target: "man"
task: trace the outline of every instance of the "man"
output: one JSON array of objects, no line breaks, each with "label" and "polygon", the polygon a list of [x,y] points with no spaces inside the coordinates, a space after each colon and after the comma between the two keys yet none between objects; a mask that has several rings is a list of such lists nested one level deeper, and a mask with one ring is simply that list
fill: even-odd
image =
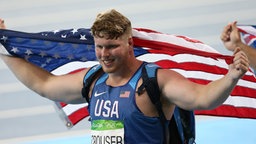
[{"label": "man", "polygon": [[236,47],[240,47],[243,52],[247,55],[250,62],[249,63],[250,65],[254,70],[256,73],[256,59],[255,61],[256,53],[256,49],[249,46],[243,43],[241,39],[240,33],[237,27],[237,22],[233,22],[224,27],[223,31],[221,35],[221,39],[226,48],[231,51],[234,51]]},{"label": "man", "polygon": [[[132,29],[131,22],[124,16],[115,10],[111,10],[104,13],[99,14],[96,19],[91,28],[92,34],[94,38],[96,56],[105,73],[97,76],[90,88],[89,93],[90,100],[89,105],[92,127],[92,143],[130,143],[134,144],[141,143],[163,143],[163,135],[161,123],[154,105],[153,105],[146,92],[139,95],[135,92],[142,83],[141,74],[142,65],[145,63],[135,58],[133,48]],[[178,73],[168,69],[158,69],[157,78],[161,95],[162,108],[167,119],[170,120],[176,105],[184,109],[190,110],[199,109],[212,109],[222,104],[227,98],[239,80],[246,72],[249,66],[247,57],[243,51],[240,51],[241,48],[235,48],[233,63],[230,65],[228,73],[223,77],[206,85],[197,84],[190,81]],[[83,103],[87,101],[81,96],[81,90],[83,87],[83,80],[88,70],[84,70],[75,74],[56,76],[19,58],[1,55],[4,61],[18,78],[22,82],[28,87],[42,96],[55,101],[60,101],[68,103]]]}]

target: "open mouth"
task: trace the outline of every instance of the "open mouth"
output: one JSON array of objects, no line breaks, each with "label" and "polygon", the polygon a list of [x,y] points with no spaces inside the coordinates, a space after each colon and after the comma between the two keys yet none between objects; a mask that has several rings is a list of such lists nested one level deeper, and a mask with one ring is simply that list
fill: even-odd
[{"label": "open mouth", "polygon": [[103,64],[107,66],[111,66],[114,61],[114,59],[109,59],[107,60],[102,60]]}]

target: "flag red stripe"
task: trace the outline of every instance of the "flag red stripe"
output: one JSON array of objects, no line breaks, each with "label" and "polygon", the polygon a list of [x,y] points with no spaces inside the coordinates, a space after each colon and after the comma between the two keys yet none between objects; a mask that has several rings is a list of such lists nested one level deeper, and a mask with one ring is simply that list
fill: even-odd
[{"label": "flag red stripe", "polygon": [[244,41],[248,44],[254,40],[252,39],[256,39],[256,36],[250,35],[246,37],[244,37]]},{"label": "flag red stripe", "polygon": [[87,107],[83,107],[79,109],[72,113],[73,114],[68,115],[69,120],[71,121],[73,125],[74,125],[80,121],[88,116],[89,116],[89,111],[88,113]]},{"label": "flag red stripe", "polygon": [[238,27],[238,29],[240,32],[248,34],[247,31],[243,30],[243,29]]},{"label": "flag red stripe", "polygon": [[61,107],[65,107],[67,104],[63,102],[61,102],[59,103]]},{"label": "flag red stripe", "polygon": [[139,31],[150,33],[155,33],[162,34],[160,32],[149,29],[143,28],[133,28]]},{"label": "flag red stripe", "polygon": [[71,74],[79,72],[87,68],[80,68],[82,69],[78,69],[70,72],[69,74]]},{"label": "flag red stripe", "polygon": [[222,105],[217,108],[213,110],[202,110],[198,111],[200,110],[195,111],[195,114],[198,115],[210,115],[215,116],[217,115],[227,117],[232,117],[249,118],[256,118],[256,112],[255,114],[256,109],[252,108],[242,107],[236,107],[228,105]]},{"label": "flag red stripe", "polygon": [[218,74],[223,74],[227,73],[228,70],[224,68],[216,67],[218,66],[213,66],[201,63],[195,62],[185,62],[179,63],[174,61],[168,60],[162,60],[155,63],[163,68],[172,69],[176,68],[185,70],[189,71],[187,70],[194,71],[202,71],[203,68],[204,72]]},{"label": "flag red stripe", "polygon": [[[256,93],[256,89],[248,88],[249,87],[236,86],[233,90],[231,94],[231,96],[241,96],[250,98],[254,98],[255,100],[255,98],[256,97],[251,94]],[[212,82],[207,80],[202,79],[188,78],[192,81],[200,84],[206,84],[210,82]]]}]

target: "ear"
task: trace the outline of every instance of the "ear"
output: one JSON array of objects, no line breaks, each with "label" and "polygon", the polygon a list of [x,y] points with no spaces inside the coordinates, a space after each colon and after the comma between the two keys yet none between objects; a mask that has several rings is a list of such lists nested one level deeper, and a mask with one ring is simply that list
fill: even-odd
[{"label": "ear", "polygon": [[133,47],[134,44],[133,39],[134,38],[130,37],[128,39],[128,43],[130,47]]},{"label": "ear", "polygon": [[133,38],[131,37],[129,38],[128,38],[129,52],[130,55],[134,55],[134,50],[133,46],[134,46]]}]

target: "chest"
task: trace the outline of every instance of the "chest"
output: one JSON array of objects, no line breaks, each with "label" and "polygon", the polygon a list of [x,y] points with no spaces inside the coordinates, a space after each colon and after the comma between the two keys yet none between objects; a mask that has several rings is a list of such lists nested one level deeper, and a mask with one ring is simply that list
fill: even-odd
[{"label": "chest", "polygon": [[138,87],[138,85],[140,85],[142,81],[138,80],[134,86],[130,84],[118,87],[114,87],[108,86],[104,83],[99,84],[95,85],[93,90],[91,94],[91,99],[89,108],[90,114],[91,116],[95,116],[95,118],[102,119],[102,118],[107,119],[116,119],[120,120],[124,119],[130,115],[135,112],[141,113],[143,115],[153,117],[157,115],[157,113],[146,92],[140,95],[139,96],[136,92]]},{"label": "chest", "polygon": [[134,89],[131,85],[127,84],[123,86],[115,87],[109,86],[108,84],[107,86],[105,82],[101,82],[103,83],[96,84],[93,89],[91,96],[90,104],[89,109],[91,117],[95,119],[103,119],[120,120],[124,120],[127,116],[128,115],[130,110],[134,110],[133,103],[134,105],[134,97],[135,93]]}]

